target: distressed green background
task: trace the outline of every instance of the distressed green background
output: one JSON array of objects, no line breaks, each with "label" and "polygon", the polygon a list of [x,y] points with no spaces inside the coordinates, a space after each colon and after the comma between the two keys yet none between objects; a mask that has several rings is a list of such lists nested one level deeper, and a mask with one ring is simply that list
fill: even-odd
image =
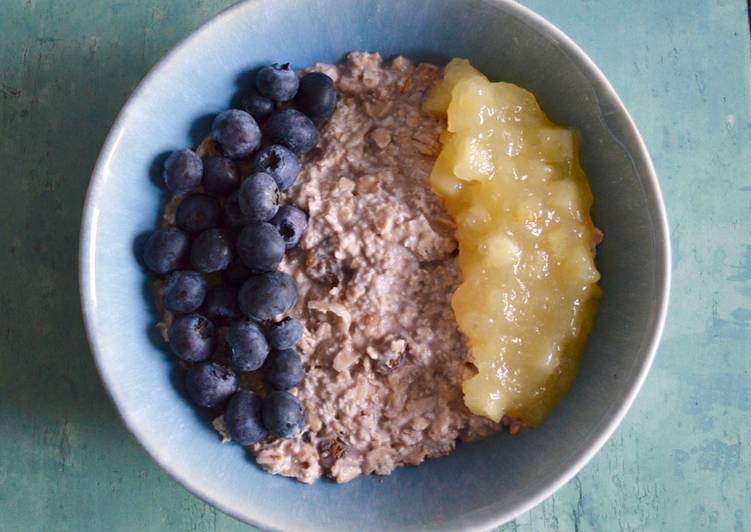
[{"label": "distressed green background", "polygon": [[[749,82],[749,33],[747,7],[743,0],[570,0],[529,0],[525,3],[555,23],[582,45],[609,77],[631,111],[653,155],[667,201],[675,255],[673,295],[667,329],[653,372],[623,425],[592,463],[553,497],[503,530],[751,530],[751,239],[751,140]],[[79,314],[76,260],[80,212],[91,169],[110,124],[136,83],[173,44],[233,0],[131,0],[115,3],[93,0],[0,0],[0,262],[3,274],[0,278],[0,530],[248,530],[195,498],[156,468],[121,424],[94,371]]]}]

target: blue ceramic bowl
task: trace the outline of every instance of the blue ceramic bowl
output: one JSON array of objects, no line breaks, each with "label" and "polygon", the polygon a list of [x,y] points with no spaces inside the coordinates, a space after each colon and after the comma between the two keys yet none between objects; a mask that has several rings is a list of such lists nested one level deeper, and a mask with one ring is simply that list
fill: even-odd
[{"label": "blue ceramic bowl", "polygon": [[[489,0],[434,1],[426,0],[254,0],[229,9],[193,33],[154,68],[129,99],[108,136],[92,178],[83,218],[80,257],[82,303],[91,347],[103,379],[127,426],[159,465],[197,495],[237,518],[268,529],[349,530],[488,528],[509,520],[546,498],[569,479],[592,457],[616,428],[640,388],[654,356],[666,312],[670,265],[667,222],[657,180],[643,141],[613,88],[586,55],[554,26],[513,1]],[[221,445],[209,426],[173,386],[173,359],[149,337],[156,320],[135,250],[140,236],[155,226],[163,195],[154,178],[154,162],[166,151],[194,144],[206,132],[208,116],[227,107],[240,73],[251,67],[284,59],[299,68],[315,62],[338,62],[351,50],[379,51],[385,58],[398,54],[441,63],[453,56],[466,57],[492,79],[510,81],[532,90],[553,120],[582,131],[582,159],[595,195],[593,217],[606,236],[598,257],[604,293],[591,337],[574,387],[542,427],[515,437],[502,434],[474,444],[460,445],[451,456],[398,470],[392,476],[361,478],[341,486],[325,480],[311,486],[261,472],[238,445]]]}]

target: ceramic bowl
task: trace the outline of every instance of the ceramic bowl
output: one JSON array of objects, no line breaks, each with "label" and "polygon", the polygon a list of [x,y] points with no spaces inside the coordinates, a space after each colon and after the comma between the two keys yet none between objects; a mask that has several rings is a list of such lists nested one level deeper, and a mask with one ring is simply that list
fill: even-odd
[{"label": "ceramic bowl", "polygon": [[[93,174],[83,217],[80,256],[81,297],[89,339],[101,376],[126,425],[158,464],[193,493],[239,519],[267,529],[343,530],[482,529],[501,524],[545,499],[580,470],[614,432],[642,384],[654,356],[666,313],[670,266],[667,223],[658,183],[644,143],[621,101],[598,68],[568,37],[544,19],[514,2],[498,0],[459,0],[451,2],[420,0],[254,0],[228,9],[190,35],[153,68],[130,98],[111,129]],[[443,64],[453,56],[466,57],[492,79],[510,81],[532,90],[553,121],[579,129],[582,139],[581,156],[595,195],[593,218],[606,235],[598,256],[603,294],[593,331],[572,389],[541,428],[513,437],[503,433],[474,444],[460,444],[451,456],[400,469],[388,477],[372,476],[341,485],[322,480],[312,486],[261,472],[239,445],[221,445],[210,425],[198,415],[173,383],[174,360],[151,338],[156,319],[136,250],[140,237],[155,226],[163,193],[156,183],[160,153],[195,144],[207,131],[209,117],[227,107],[241,73],[255,66],[284,60],[299,68],[317,62],[338,62],[351,50],[379,51],[386,58],[399,54]]]}]

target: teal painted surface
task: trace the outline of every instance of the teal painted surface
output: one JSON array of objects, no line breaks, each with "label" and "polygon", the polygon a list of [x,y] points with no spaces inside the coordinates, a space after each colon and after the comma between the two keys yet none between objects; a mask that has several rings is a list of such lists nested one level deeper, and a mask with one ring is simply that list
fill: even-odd
[{"label": "teal painted surface", "polygon": [[[610,78],[637,122],[655,160],[668,207],[674,244],[674,287],[667,329],[654,369],[622,427],[589,466],[555,496],[503,530],[751,530],[751,271],[751,113],[749,89],[749,37],[746,5],[742,0],[665,2],[602,0],[532,0],[525,2],[572,36]],[[248,530],[193,497],[153,465],[119,421],[102,388],[90,358],[79,315],[76,273],[78,223],[88,177],[107,129],[133,87],[160,56],[190,30],[232,2],[217,0],[169,1],[141,0],[110,4],[88,0],[4,1],[0,21],[0,173],[5,188],[0,196],[0,260],[5,272],[0,294],[0,530]]]}]

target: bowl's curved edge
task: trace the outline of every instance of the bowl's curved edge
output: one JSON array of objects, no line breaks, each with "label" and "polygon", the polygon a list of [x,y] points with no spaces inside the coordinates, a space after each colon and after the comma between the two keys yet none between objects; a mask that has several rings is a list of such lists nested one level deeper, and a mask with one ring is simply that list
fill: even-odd
[{"label": "bowl's curved edge", "polygon": [[170,467],[160,456],[157,450],[148,448],[144,443],[137,425],[121,406],[120,400],[113,391],[110,379],[101,362],[102,358],[100,347],[95,337],[94,330],[92,302],[96,301],[92,275],[94,271],[92,264],[94,253],[92,237],[96,228],[96,221],[98,214],[91,200],[102,183],[103,171],[119,141],[122,131],[122,125],[132,104],[144,90],[151,80],[182,48],[198,34],[208,30],[236,11],[240,11],[257,0],[245,0],[226,8],[194,30],[175,45],[150,69],[131,94],[117,116],[108,134],[95,164],[85,198],[81,224],[79,243],[79,285],[81,306],[87,339],[91,349],[97,370],[105,385],[105,390],[115,406],[119,416],[130,433],[134,435],[138,444],[154,462],[192,494],[238,520],[265,530],[283,530],[273,524],[236,512],[196,486],[184,475]]},{"label": "bowl's curved edge", "polygon": [[[649,179],[647,185],[656,199],[655,205],[662,242],[658,250],[662,265],[657,313],[647,356],[640,365],[634,385],[607,427],[588,448],[545,489],[525,502],[506,509],[492,517],[481,516],[471,527],[477,530],[485,530],[499,526],[515,518],[546,500],[579,472],[603,446],[620,424],[641,388],[655,357],[666,319],[671,279],[671,254],[667,216],[657,176],[646,146],[633,120],[609,81],[584,51],[560,29],[530,9],[511,0],[482,0],[507,10],[511,14],[524,19],[554,36],[575,56],[617,104],[627,119],[629,132],[637,142],[639,160],[644,161]],[[106,384],[105,388],[128,430],[135,436],[138,443],[160,468],[178,481],[191,493],[236,519],[266,530],[281,530],[277,524],[261,521],[262,517],[246,515],[229,508],[194,484],[184,475],[168,466],[155,449],[151,449],[144,445],[137,425],[121,407],[121,401],[112,390],[110,379],[102,364],[102,351],[95,336],[93,318],[96,301],[92,276],[94,272],[92,261],[95,255],[92,246],[98,213],[91,200],[103,182],[103,171],[122,134],[122,125],[132,104],[152,79],[189,41],[255,1],[246,0],[227,8],[202,25],[178,43],[154,65],[132,93],[118,115],[107,137],[94,167],[84,203],[79,242],[79,283],[82,313],[87,337],[99,375]]]},{"label": "bowl's curved edge", "polygon": [[657,273],[656,284],[658,288],[657,306],[653,329],[647,350],[647,356],[638,367],[636,378],[628,394],[619,406],[608,425],[585,452],[581,453],[570,466],[560,473],[550,486],[528,500],[504,511],[493,519],[489,519],[473,525],[476,530],[485,530],[499,526],[512,520],[546,500],[584,468],[605,444],[620,425],[642,387],[652,365],[660,342],[666,321],[671,283],[672,259],[667,214],[662,193],[654,166],[645,143],[640,134],[633,119],[614,88],[606,77],[584,50],[559,28],[540,15],[528,8],[511,0],[482,0],[487,3],[502,5],[512,13],[539,27],[556,38],[576,57],[591,76],[596,79],[612,101],[616,103],[626,120],[629,134],[636,141],[639,160],[643,162],[649,181],[644,184],[653,195],[657,226],[659,231],[658,237],[657,262],[663,266]]}]

